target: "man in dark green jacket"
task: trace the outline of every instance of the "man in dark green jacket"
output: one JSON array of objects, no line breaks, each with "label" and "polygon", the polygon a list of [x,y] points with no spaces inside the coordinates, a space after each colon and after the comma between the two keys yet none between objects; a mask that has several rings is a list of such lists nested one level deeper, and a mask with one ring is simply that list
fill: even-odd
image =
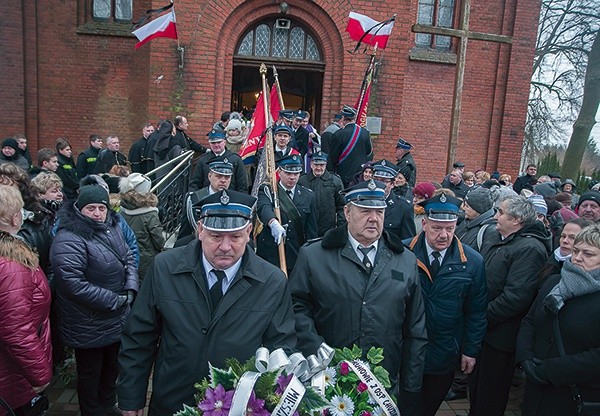
[{"label": "man in dark green jacket", "polygon": [[442,402],[452,383],[455,368],[459,367],[462,373],[467,375],[472,372],[481,347],[486,327],[487,290],[484,266],[482,256],[470,247],[462,244],[454,234],[462,200],[444,194],[440,194],[419,203],[425,210],[422,233],[405,242],[417,257],[421,284],[425,302],[428,341],[422,390],[423,408],[423,416],[434,416]]},{"label": "man in dark green jacket", "polygon": [[209,362],[216,367],[223,367],[227,358],[236,358],[242,362],[253,356],[258,348],[263,346],[271,350],[282,348],[290,354],[296,345],[291,297],[283,272],[258,257],[247,246],[252,228],[250,221],[256,198],[242,193],[223,190],[200,201],[199,237],[184,247],[172,249],[159,254],[147,274],[123,334],[119,359],[120,369],[118,385],[119,406],[126,416],[142,415],[145,404],[149,377],[153,369],[153,391],[149,406],[149,416],[170,416],[183,408],[183,404],[194,406],[194,384],[208,376]]}]

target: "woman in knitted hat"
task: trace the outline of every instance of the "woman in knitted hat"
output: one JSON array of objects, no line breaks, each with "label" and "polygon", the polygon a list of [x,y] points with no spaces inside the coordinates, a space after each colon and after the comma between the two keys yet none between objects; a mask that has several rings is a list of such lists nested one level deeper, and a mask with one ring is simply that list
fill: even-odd
[{"label": "woman in knitted hat", "polygon": [[51,262],[55,275],[59,321],[58,331],[64,344],[74,348],[77,367],[77,389],[81,415],[120,414],[116,408],[116,380],[118,372],[117,357],[119,349],[121,332],[130,310],[130,305],[138,288],[137,270],[133,253],[129,248],[118,224],[121,219],[110,209],[108,190],[93,181],[83,182],[75,203],[66,203],[59,213],[60,223],[50,251]]},{"label": "woman in knitted hat", "polygon": [[436,189],[432,183],[428,182],[421,182],[416,185],[413,189],[413,201],[414,219],[416,231],[418,235],[422,230],[422,220],[425,216],[425,212],[423,207],[418,204],[423,201],[432,197]]},{"label": "woman in knitted hat", "polygon": [[13,138],[7,138],[2,141],[0,155],[0,164],[9,163],[13,163],[22,169],[27,172],[30,167],[29,163],[26,158],[19,154],[18,149],[18,142]]},{"label": "woman in knitted hat", "polygon": [[234,153],[238,153],[247,136],[248,132],[247,128],[243,124],[241,120],[237,119],[231,119],[228,123],[225,130],[226,134],[227,148]]}]

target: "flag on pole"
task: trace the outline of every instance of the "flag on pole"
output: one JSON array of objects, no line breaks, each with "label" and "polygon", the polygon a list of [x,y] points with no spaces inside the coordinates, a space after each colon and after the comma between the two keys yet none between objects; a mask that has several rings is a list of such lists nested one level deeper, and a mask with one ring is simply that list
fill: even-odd
[{"label": "flag on pole", "polygon": [[395,15],[394,17],[383,22],[379,22],[365,15],[353,12],[350,12],[348,24],[346,30],[352,39],[358,41],[360,46],[361,42],[374,46],[377,44],[378,48],[385,49],[395,21]]},{"label": "flag on pole", "polygon": [[266,129],[265,120],[265,116],[264,101],[262,97],[263,92],[260,92],[257,102],[255,110],[252,117],[250,132],[247,139],[240,149],[239,154],[245,165],[250,165],[254,163],[256,152],[264,146],[264,133]]},{"label": "flag on pole", "polygon": [[281,109],[281,104],[279,100],[279,97],[277,87],[277,83],[274,83],[271,90],[270,95],[270,111],[272,118],[273,122],[277,120],[279,116],[279,112]]},{"label": "flag on pole", "polygon": [[371,67],[367,75],[366,75],[364,87],[365,88],[361,89],[362,101],[360,95],[357,101],[355,107],[357,110],[357,114],[356,123],[362,127],[366,127],[367,119],[367,112],[369,101],[370,92],[373,73],[373,67]]},{"label": "flag on pole", "polygon": [[131,32],[137,37],[139,41],[135,46],[136,49],[140,48],[144,44],[156,38],[163,37],[165,38],[178,39],[176,24],[176,20],[174,8],[171,8],[170,12],[159,17]]}]

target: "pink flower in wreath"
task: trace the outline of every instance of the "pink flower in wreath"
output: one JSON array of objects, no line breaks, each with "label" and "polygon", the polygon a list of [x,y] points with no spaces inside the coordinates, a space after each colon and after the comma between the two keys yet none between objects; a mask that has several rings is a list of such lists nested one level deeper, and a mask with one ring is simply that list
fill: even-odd
[{"label": "pink flower in wreath", "polygon": [[345,362],[340,363],[340,373],[343,377],[344,376],[348,375],[349,371],[349,367],[348,363],[344,361]]},{"label": "pink flower in wreath", "polygon": [[361,414],[361,416],[372,416],[370,412],[368,411],[363,411]]},{"label": "pink flower in wreath", "polygon": [[233,390],[226,392],[222,385],[219,384],[215,389],[207,388],[204,400],[201,401],[198,406],[205,416],[228,416],[234,392]]},{"label": "pink flower in wreath", "polygon": [[364,383],[360,381],[357,387],[357,391],[360,393],[364,392],[364,391],[368,390],[368,386]]}]

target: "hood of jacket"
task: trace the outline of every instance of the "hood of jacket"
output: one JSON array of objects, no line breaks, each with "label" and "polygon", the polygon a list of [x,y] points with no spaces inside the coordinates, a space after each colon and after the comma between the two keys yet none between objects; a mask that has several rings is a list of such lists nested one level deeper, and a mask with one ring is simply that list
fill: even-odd
[{"label": "hood of jacket", "polygon": [[150,207],[155,208],[158,204],[158,200],[157,196],[153,193],[144,193],[144,194],[134,191],[130,191],[120,195],[121,199],[121,207],[128,210],[134,210],[134,209]]},{"label": "hood of jacket", "polygon": [[552,251],[552,236],[541,221],[536,220],[534,223],[525,226],[507,238],[505,241],[508,240],[512,237],[520,236],[523,237],[535,238],[541,241],[544,245],[549,255]]},{"label": "hood of jacket", "polygon": [[467,229],[469,229],[480,225],[487,224],[495,224],[495,220],[494,217],[495,213],[495,209],[491,207],[491,209],[481,214],[476,218],[472,220],[465,220]]},{"label": "hood of jacket", "polygon": [[105,231],[110,227],[116,227],[120,218],[110,209],[107,212],[107,219],[104,223],[97,222],[85,216],[75,207],[74,203],[69,202],[63,205],[58,214],[58,218],[59,222],[58,226],[58,230],[64,229],[77,235],[86,240],[90,240],[96,233]]},{"label": "hood of jacket", "polygon": [[34,271],[38,267],[39,263],[38,255],[22,240],[4,231],[0,231],[0,257],[14,261]]},{"label": "hood of jacket", "polygon": [[[342,226],[332,229],[325,233],[321,241],[321,246],[325,249],[336,249],[345,247],[348,242],[348,229],[347,224]],[[404,251],[404,246],[401,239],[394,234],[391,234],[384,230],[382,236],[387,246],[392,252],[401,253]]]}]

